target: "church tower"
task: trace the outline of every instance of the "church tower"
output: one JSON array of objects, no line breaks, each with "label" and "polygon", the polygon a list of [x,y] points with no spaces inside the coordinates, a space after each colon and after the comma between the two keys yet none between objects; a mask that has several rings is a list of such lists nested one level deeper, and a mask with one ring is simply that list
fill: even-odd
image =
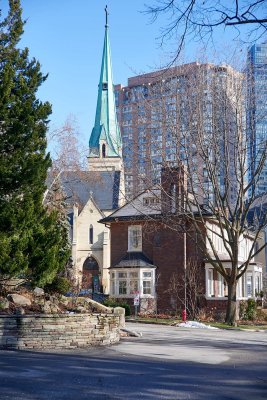
[{"label": "church tower", "polygon": [[88,158],[89,166],[89,170],[106,171],[120,171],[123,175],[122,142],[120,130],[117,119],[114,90],[113,85],[111,55],[109,38],[108,23],[108,17],[107,6],[105,9],[106,15],[106,19],[104,43],[100,78],[98,88],[98,95],[94,127],[92,130],[89,142],[89,154]]}]

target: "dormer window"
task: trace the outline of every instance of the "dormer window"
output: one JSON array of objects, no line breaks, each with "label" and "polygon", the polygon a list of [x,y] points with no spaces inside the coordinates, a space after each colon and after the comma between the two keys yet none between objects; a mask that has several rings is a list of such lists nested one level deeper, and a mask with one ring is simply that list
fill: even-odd
[{"label": "dormer window", "polygon": [[108,90],[108,83],[107,82],[103,82],[102,85],[102,90]]},{"label": "dormer window", "polygon": [[160,203],[160,199],[155,197],[144,197],[143,200],[143,205],[146,206],[153,206]]}]

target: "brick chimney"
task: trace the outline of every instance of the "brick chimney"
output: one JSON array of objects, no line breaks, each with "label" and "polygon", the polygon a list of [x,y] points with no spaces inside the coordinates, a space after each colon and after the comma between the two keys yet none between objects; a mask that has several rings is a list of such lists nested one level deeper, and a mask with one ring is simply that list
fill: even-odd
[{"label": "brick chimney", "polygon": [[161,183],[162,189],[161,193],[162,211],[164,213],[174,213],[172,214],[183,212],[185,209],[185,193],[187,190],[187,181],[186,168],[181,162],[178,166],[164,166],[161,170]]}]

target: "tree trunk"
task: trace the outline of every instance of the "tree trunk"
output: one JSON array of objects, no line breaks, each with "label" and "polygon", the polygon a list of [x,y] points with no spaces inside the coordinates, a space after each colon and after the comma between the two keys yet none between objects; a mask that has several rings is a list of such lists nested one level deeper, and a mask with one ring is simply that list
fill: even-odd
[{"label": "tree trunk", "polygon": [[236,280],[233,284],[233,282],[229,282],[228,285],[228,298],[226,314],[225,322],[230,325],[236,326],[236,313],[237,309],[236,294],[236,290],[237,284]]}]

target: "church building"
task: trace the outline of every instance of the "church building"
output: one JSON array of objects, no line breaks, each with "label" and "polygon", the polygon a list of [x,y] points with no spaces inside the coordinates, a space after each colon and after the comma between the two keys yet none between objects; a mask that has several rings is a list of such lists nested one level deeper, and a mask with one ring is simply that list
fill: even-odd
[{"label": "church building", "polygon": [[72,257],[73,263],[73,274],[75,279],[87,293],[109,293],[109,274],[108,269],[110,265],[110,244],[109,229],[97,221],[106,217],[123,204],[125,195],[123,162],[122,157],[122,144],[120,130],[117,120],[113,86],[111,56],[109,38],[109,33],[106,9],[106,19],[104,43],[96,109],[95,122],[91,134],[89,142],[88,170],[77,172],[63,172],[60,177],[62,187],[69,206],[69,218],[71,225]]}]

